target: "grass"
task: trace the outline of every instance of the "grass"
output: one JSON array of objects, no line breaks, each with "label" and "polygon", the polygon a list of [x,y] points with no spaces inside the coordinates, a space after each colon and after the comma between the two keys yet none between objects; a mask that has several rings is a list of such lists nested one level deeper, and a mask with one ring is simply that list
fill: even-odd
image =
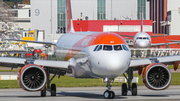
[{"label": "grass", "polygon": [[[102,79],[82,79],[70,77],[66,75],[67,76],[61,76],[59,80],[58,77],[55,77],[52,82],[53,83],[55,83],[57,87],[88,87],[101,86],[105,87],[106,85],[106,83],[104,83],[103,84]],[[1,80],[0,83],[0,88],[20,88],[18,84],[17,80]],[[180,78],[180,73],[172,73],[172,80],[171,85],[180,85],[180,81],[179,76]],[[137,85],[144,85],[142,81],[142,78],[141,74],[140,77],[138,74],[134,74],[134,77],[139,77],[139,83],[138,81]],[[121,83],[111,83],[112,86],[120,86],[123,84]]]},{"label": "grass", "polygon": [[[174,65],[169,65],[168,68],[170,69],[174,69],[174,66],[173,68]],[[178,67],[180,70],[180,65]]]},{"label": "grass", "polygon": [[0,70],[0,72],[19,72],[19,70]]}]

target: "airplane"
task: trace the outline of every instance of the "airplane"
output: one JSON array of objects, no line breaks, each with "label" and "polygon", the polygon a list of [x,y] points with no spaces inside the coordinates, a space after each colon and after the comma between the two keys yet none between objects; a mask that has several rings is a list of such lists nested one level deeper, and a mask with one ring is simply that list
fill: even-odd
[{"label": "airplane", "polygon": [[[180,55],[175,56],[159,57],[150,58],[134,60],[131,60],[131,53],[128,45],[124,39],[116,33],[108,32],[75,32],[73,26],[71,10],[70,0],[66,0],[67,24],[67,33],[59,38],[56,44],[53,42],[44,42],[30,41],[36,43],[49,44],[56,45],[55,51],[55,55],[59,57],[60,61],[48,60],[40,60],[20,58],[4,57],[0,57],[0,63],[12,64],[18,66],[22,66],[18,74],[17,80],[21,88],[27,91],[33,92],[37,91],[41,91],[41,96],[44,97],[46,96],[46,90],[51,92],[51,96],[56,96],[56,84],[50,84],[52,80],[56,75],[63,76],[67,73],[71,74],[75,78],[102,78],[107,84],[107,89],[103,94],[104,99],[112,99],[115,97],[115,93],[111,90],[111,86],[110,84],[117,76],[122,75],[127,79],[127,84],[123,83],[121,87],[121,92],[122,96],[127,96],[127,92],[130,91],[134,97],[137,95],[137,83],[132,83],[133,75],[133,71],[138,71],[139,75],[143,74],[142,75],[143,81],[146,87],[153,90],[162,90],[166,89],[170,86],[171,80],[171,73],[167,66],[167,65],[171,64],[175,65],[174,66],[175,71],[178,67],[180,59]],[[55,74],[51,79],[50,74]],[[128,77],[124,74],[127,73]]]},{"label": "airplane", "polygon": [[157,35],[151,36],[145,32],[143,32],[143,12],[142,14],[143,8],[141,8],[141,31],[136,34],[135,36],[129,35],[121,35],[120,33],[120,36],[131,37],[133,38],[133,45],[132,43],[128,43],[129,46],[133,46],[135,48],[149,48],[153,47],[166,45],[166,48],[168,48],[168,45],[171,44],[177,44],[180,42],[175,42],[161,43],[152,44],[152,42],[151,38],[156,37],[163,37],[164,36],[165,38],[166,35]]}]

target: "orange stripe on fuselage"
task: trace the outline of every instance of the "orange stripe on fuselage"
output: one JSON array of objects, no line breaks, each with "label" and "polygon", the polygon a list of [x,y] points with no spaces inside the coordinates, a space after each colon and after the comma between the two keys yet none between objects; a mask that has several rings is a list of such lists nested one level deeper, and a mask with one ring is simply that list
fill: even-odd
[{"label": "orange stripe on fuselage", "polygon": [[[127,44],[122,37],[114,33],[109,33],[105,32],[107,33],[95,33],[88,35],[80,40],[71,47],[71,48],[66,55],[64,59],[66,61],[67,61],[71,58],[72,58],[81,51],[85,48],[89,46],[101,44],[111,45],[122,44]],[[75,48],[76,48],[78,47],[80,48],[75,50]],[[73,51],[73,55],[72,53]]]}]

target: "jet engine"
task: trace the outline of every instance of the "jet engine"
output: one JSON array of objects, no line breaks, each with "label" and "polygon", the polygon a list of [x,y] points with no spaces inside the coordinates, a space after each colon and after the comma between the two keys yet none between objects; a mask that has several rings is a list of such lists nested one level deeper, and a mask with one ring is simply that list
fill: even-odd
[{"label": "jet engine", "polygon": [[155,64],[148,65],[144,70],[142,76],[143,82],[147,88],[154,90],[163,90],[169,87],[169,86],[171,82],[171,73],[169,69],[164,64],[158,63],[153,63]]},{"label": "jet engine", "polygon": [[38,65],[32,64],[30,64],[25,66],[19,71],[18,76],[18,82],[21,88],[28,91],[39,91],[43,89],[44,89],[45,85],[46,85],[47,77],[45,70],[40,66]]}]

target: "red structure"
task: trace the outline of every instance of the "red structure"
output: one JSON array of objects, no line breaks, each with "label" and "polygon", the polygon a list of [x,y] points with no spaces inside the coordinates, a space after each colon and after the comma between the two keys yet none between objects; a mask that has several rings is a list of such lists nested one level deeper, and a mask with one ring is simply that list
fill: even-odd
[{"label": "red structure", "polygon": [[154,21],[153,22],[153,33],[164,33],[165,35],[166,31],[166,26],[161,26],[161,21],[166,21],[167,15],[167,0],[149,0],[150,4],[150,20]]},{"label": "red structure", "polygon": [[[127,26],[125,25],[129,26],[138,25],[140,26],[141,25],[141,21],[139,20],[74,20],[73,23],[74,23],[74,27],[75,31],[90,31],[101,32],[105,31],[103,30],[103,26],[108,25]],[[127,32],[123,31],[124,32],[119,32],[119,34],[117,30],[117,32],[114,32],[118,34],[129,35],[134,35],[139,32],[129,32],[127,29]],[[152,26],[152,20],[144,20],[143,23],[143,25],[148,25]],[[154,34],[152,32],[151,30],[150,32],[146,32],[150,35]]]},{"label": "red structure", "polygon": [[[129,26],[138,25],[140,26],[141,25],[141,21],[139,20],[74,20],[73,22],[75,31],[90,31],[99,32],[103,32],[103,26],[106,25],[115,25],[120,26],[125,25]],[[180,42],[180,35],[170,35],[168,36],[162,37],[158,37],[152,38],[152,43],[163,43],[170,42],[170,40],[179,40]],[[114,32],[120,35],[122,34],[125,35],[134,35],[138,32],[130,32],[126,31],[128,32]],[[152,20],[143,20],[143,25],[148,25],[152,26]],[[169,45],[170,48],[180,48],[180,45],[176,44],[172,45]],[[148,33],[149,35],[153,35],[153,34],[152,30],[151,32],[145,32]],[[154,35],[158,35],[160,34],[156,34]],[[161,46],[164,47],[165,49],[165,46]]]}]

